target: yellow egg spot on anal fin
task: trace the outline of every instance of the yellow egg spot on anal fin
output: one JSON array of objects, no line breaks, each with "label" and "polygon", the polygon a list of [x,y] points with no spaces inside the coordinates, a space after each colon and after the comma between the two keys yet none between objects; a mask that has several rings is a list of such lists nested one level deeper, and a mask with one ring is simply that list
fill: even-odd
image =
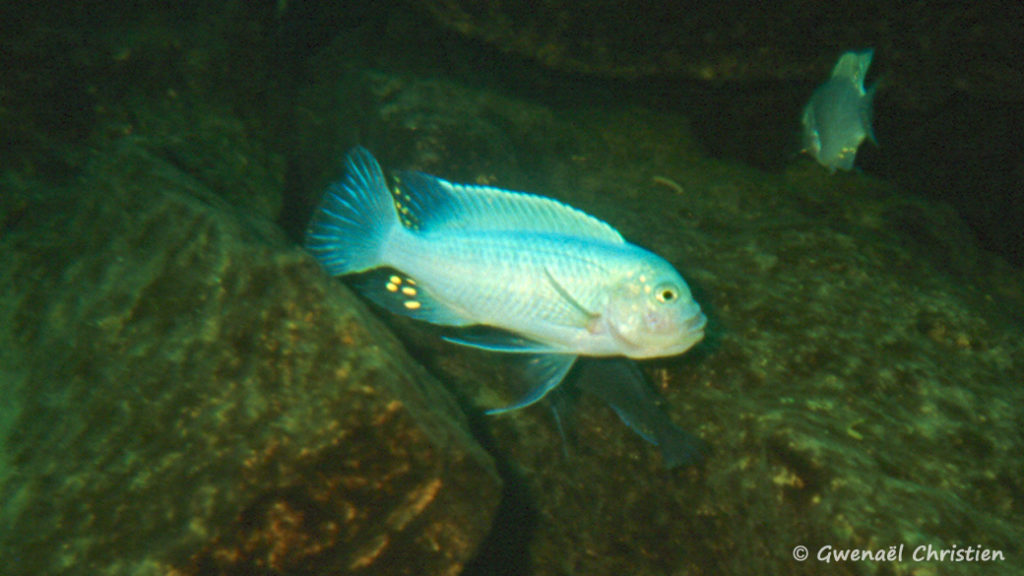
[{"label": "yellow egg spot on anal fin", "polygon": [[414,300],[410,300],[403,303],[405,307],[410,310],[416,310],[421,307],[421,303]]},{"label": "yellow egg spot on anal fin", "polygon": [[417,292],[416,289],[410,286],[406,286],[401,288],[401,290],[404,295],[412,297],[412,296],[416,296]]}]

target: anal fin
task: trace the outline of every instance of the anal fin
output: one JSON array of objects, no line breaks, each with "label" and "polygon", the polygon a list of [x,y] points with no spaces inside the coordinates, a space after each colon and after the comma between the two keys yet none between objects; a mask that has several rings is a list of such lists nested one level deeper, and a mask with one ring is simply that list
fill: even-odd
[{"label": "anal fin", "polygon": [[355,281],[360,293],[378,305],[394,313],[434,324],[450,326],[465,326],[473,323],[458,312],[436,299],[423,287],[413,279],[391,268],[379,268],[360,275]]}]

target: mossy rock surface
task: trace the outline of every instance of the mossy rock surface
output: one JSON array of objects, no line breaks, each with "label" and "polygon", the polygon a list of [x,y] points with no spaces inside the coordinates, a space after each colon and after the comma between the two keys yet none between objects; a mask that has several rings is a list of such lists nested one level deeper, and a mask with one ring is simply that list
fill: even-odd
[{"label": "mossy rock surface", "polygon": [[128,138],[96,156],[79,183],[61,190],[38,189],[24,198],[20,217],[0,236],[4,411],[0,552],[10,574],[203,574],[272,572],[293,574],[457,572],[485,537],[502,492],[491,459],[469,434],[464,416],[449,393],[413,361],[345,287],[326,277],[312,258],[286,240],[272,224],[234,208],[195,179]]}]

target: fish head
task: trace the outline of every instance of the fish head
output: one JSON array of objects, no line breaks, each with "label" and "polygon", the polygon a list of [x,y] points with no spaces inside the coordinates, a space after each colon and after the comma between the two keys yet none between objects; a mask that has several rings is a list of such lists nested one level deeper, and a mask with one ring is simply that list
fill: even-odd
[{"label": "fish head", "polygon": [[647,261],[631,270],[614,284],[610,293],[605,316],[608,330],[619,343],[624,355],[634,358],[647,358],[676,355],[689,349],[703,338],[706,319],[685,281],[669,263],[649,253]]},{"label": "fish head", "polygon": [[852,169],[857,150],[861,144],[870,134],[870,124],[867,116],[870,112],[870,94],[865,94],[852,84],[834,79],[817,91],[805,109],[803,117],[803,129],[804,151],[814,158],[818,163],[833,172],[837,169],[848,171]]}]

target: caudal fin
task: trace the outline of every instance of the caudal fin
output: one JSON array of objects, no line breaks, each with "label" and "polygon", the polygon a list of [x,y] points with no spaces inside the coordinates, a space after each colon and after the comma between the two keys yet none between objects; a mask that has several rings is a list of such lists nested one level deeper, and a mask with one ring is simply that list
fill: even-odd
[{"label": "caudal fin", "polygon": [[358,146],[351,150],[346,158],[346,175],[344,179],[331,185],[327,190],[308,227],[305,239],[305,246],[331,275],[340,275],[373,269],[384,264],[381,254],[385,242],[395,226],[401,226],[392,198],[379,165],[370,152]]}]

